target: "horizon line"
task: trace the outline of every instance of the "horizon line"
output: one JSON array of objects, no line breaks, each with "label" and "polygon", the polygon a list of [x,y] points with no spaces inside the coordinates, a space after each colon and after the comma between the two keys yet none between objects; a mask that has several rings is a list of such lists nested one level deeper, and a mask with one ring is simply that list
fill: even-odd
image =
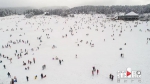
[{"label": "horizon line", "polygon": [[[0,7],[0,9],[3,8],[38,8],[51,7],[66,7],[71,8],[85,6],[145,6],[143,5],[78,5],[80,6],[75,6],[71,7],[67,6],[44,6],[40,7],[30,6],[24,6],[20,7],[22,6],[18,7],[20,6],[12,7]],[[146,5],[150,5],[150,4],[146,4]]]}]

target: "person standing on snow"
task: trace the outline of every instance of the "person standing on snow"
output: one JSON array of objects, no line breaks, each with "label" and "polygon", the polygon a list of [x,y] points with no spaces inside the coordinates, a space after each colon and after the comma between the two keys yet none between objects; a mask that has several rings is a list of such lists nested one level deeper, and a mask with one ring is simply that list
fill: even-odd
[{"label": "person standing on snow", "polygon": [[60,66],[61,64],[61,60],[59,60]]},{"label": "person standing on snow", "polygon": [[43,79],[43,74],[41,74],[41,79]]},{"label": "person standing on snow", "polygon": [[36,74],[35,79],[37,79],[37,75]]},{"label": "person standing on snow", "polygon": [[12,84],[14,84],[14,79],[12,79]]},{"label": "person standing on snow", "polygon": [[20,58],[22,58],[21,52],[20,54]]},{"label": "person standing on snow", "polygon": [[15,75],[14,78],[14,82],[17,82],[17,79]]},{"label": "person standing on snow", "polygon": [[14,84],[14,80],[13,78],[10,82],[10,84]]},{"label": "person standing on snow", "polygon": [[35,63],[35,58],[33,58],[33,62]]},{"label": "person standing on snow", "polygon": [[3,65],[4,69],[6,69],[6,67],[7,66]]},{"label": "person standing on snow", "polygon": [[12,77],[11,76],[9,72],[7,73],[8,77]]},{"label": "person standing on snow", "polygon": [[28,78],[30,77],[26,76],[27,81],[29,81]]},{"label": "person standing on snow", "polygon": [[93,67],[93,71],[96,71],[96,69],[97,68]]},{"label": "person standing on snow", "polygon": [[114,77],[112,74],[112,82]]},{"label": "person standing on snow", "polygon": [[99,72],[99,71],[97,68],[97,76]]},{"label": "person standing on snow", "polygon": [[123,58],[124,56],[125,55],[121,53],[121,57]]},{"label": "person standing on snow", "polygon": [[77,55],[76,53],[76,57],[77,59]]},{"label": "person standing on snow", "polygon": [[110,73],[109,78],[112,79],[112,75]]},{"label": "person standing on snow", "polygon": [[92,74],[94,77],[94,70],[92,70]]},{"label": "person standing on snow", "polygon": [[30,60],[30,66],[32,62]]},{"label": "person standing on snow", "polygon": [[10,63],[12,63],[12,58],[8,59],[10,60]]},{"label": "person standing on snow", "polygon": [[43,78],[46,78],[46,76],[45,74]]}]

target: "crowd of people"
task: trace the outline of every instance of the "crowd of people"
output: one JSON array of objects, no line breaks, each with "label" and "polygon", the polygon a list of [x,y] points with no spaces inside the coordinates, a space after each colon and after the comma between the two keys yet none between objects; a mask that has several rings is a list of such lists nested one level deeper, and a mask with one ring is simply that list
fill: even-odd
[{"label": "crowd of people", "polygon": [[[43,40],[44,36],[40,35],[41,36],[37,36],[37,42],[40,44],[33,48],[30,40],[22,39],[10,40],[5,44],[3,44],[1,48],[4,49],[11,49],[15,45],[20,44],[28,46],[31,49],[18,49],[14,50],[14,56],[8,56],[4,54],[3,55],[1,51],[0,53],[0,57],[2,57],[10,61],[10,63],[13,63],[13,59],[18,59],[18,60],[23,58],[24,56],[28,56],[30,54],[34,55],[35,51],[37,51],[39,50],[41,46],[44,41]],[[66,33],[62,35],[62,39],[75,36],[81,30],[85,29],[92,30],[93,26],[95,28],[94,32],[99,32],[103,33],[107,30],[104,29],[108,28],[106,26],[106,21],[109,23],[111,21],[104,20],[103,19],[100,23],[99,19],[93,20],[93,22],[91,17],[87,18],[89,19],[83,18],[79,18],[82,20],[78,21],[76,21],[75,20],[74,25],[70,26],[68,31],[69,31],[66,35]],[[125,29],[127,28],[130,28],[130,32],[133,32],[134,29],[131,29],[131,26],[127,26],[124,28],[120,25],[123,23],[118,21],[119,25],[114,24],[107,24],[112,28],[112,32],[110,34],[110,38],[111,36],[112,40],[116,40],[115,36],[117,36],[121,37],[121,36],[124,31],[128,31]],[[40,23],[38,23],[38,28],[36,29],[35,27],[35,31],[39,31],[44,33],[44,35],[46,35],[47,40],[50,40],[50,34],[45,31],[47,31],[51,33],[53,33],[53,29],[49,28],[42,29],[40,28],[42,25],[49,24],[49,22],[46,23],[44,19],[44,21]],[[92,48],[96,46],[93,40],[87,40],[83,38],[84,39],[78,38],[77,39],[74,45],[77,45],[77,47],[80,47],[83,43],[91,47]],[[23,66],[25,70],[30,70],[30,68],[33,67],[29,65],[35,64],[35,66],[37,61],[36,61],[34,57],[32,60],[24,60],[23,62]],[[97,69],[94,67],[93,66],[92,75],[93,77],[95,74],[99,75],[99,69]],[[60,65],[63,65],[64,60],[57,57],[56,58],[52,58],[53,60],[57,60]],[[33,29],[35,24],[36,23],[27,22],[26,21],[26,25],[30,25]],[[11,84],[15,84],[13,83],[18,81],[17,80],[16,75],[11,81]],[[48,65],[44,64],[43,66],[42,64],[42,70],[45,70]],[[112,80],[114,79],[114,75],[110,74],[109,78]],[[60,48],[53,44],[51,48],[53,49],[58,48]],[[43,75],[43,73],[41,73],[41,79],[46,78],[46,75]],[[120,55],[123,59],[124,57],[123,53],[125,52],[121,51]],[[8,72],[7,74],[10,79],[12,77],[10,73]],[[87,33],[85,36],[88,37],[92,34]],[[106,42],[107,40],[107,38],[103,38],[103,42]],[[88,24],[88,26],[84,28],[83,27],[84,24]],[[13,36],[13,34],[9,34],[10,38],[14,37]],[[5,63],[3,66],[4,69],[7,69]],[[29,81],[29,76],[26,76],[26,80]],[[147,38],[147,43],[148,45],[148,41],[149,43],[150,38]],[[116,35],[115,32],[116,32],[119,31],[119,35]],[[36,78],[39,76],[35,75],[34,79],[38,79]],[[139,25],[137,23],[134,24],[137,25],[133,27],[136,27]],[[75,58],[79,58],[77,56],[78,52],[75,56]],[[64,31],[66,29],[63,27],[62,31]],[[66,24],[67,24],[67,20],[63,23]],[[121,28],[120,29],[115,29],[115,27]],[[10,30],[14,32],[15,29],[12,29]],[[21,30],[25,29],[23,28],[19,29]],[[0,62],[1,63],[3,63],[1,59]],[[23,35],[19,34],[20,37]],[[17,30],[19,28],[16,28],[16,32]],[[125,24],[128,24],[126,21]],[[127,45],[127,43],[123,44],[126,45]],[[100,26],[98,25],[96,24],[100,24]],[[18,24],[19,22],[15,23]],[[18,27],[18,25],[15,26]],[[7,31],[9,31],[8,28]],[[24,35],[26,35],[25,32]],[[123,48],[119,49],[122,50],[122,49]],[[141,29],[140,31],[142,31]],[[102,29],[99,29],[100,28]]]}]

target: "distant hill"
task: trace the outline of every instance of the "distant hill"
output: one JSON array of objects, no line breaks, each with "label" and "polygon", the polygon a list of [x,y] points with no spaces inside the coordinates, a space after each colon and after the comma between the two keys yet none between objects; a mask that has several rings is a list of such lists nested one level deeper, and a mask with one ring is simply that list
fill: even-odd
[{"label": "distant hill", "polygon": [[49,7],[44,7],[40,8],[32,7],[12,7],[0,8],[1,9],[8,9],[12,11],[17,13],[18,14],[22,14],[26,11],[31,9],[35,9],[48,10],[52,9],[53,10],[57,9],[61,9],[65,10],[70,8],[66,6],[51,6]]},{"label": "distant hill", "polygon": [[48,10],[52,9],[53,10],[57,9],[61,9],[65,10],[70,8],[66,6],[49,6],[51,7],[47,7],[39,8],[43,10]]},{"label": "distant hill", "polygon": [[35,8],[33,7],[8,7],[4,8],[0,8],[1,9],[8,9],[19,14],[23,14],[26,10],[33,9]]}]

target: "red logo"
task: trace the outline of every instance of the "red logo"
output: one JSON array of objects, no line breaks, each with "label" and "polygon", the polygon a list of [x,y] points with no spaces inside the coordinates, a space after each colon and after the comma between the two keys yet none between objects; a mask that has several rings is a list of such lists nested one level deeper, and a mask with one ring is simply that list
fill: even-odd
[{"label": "red logo", "polygon": [[131,72],[127,71],[126,74],[127,76],[131,75]]}]

